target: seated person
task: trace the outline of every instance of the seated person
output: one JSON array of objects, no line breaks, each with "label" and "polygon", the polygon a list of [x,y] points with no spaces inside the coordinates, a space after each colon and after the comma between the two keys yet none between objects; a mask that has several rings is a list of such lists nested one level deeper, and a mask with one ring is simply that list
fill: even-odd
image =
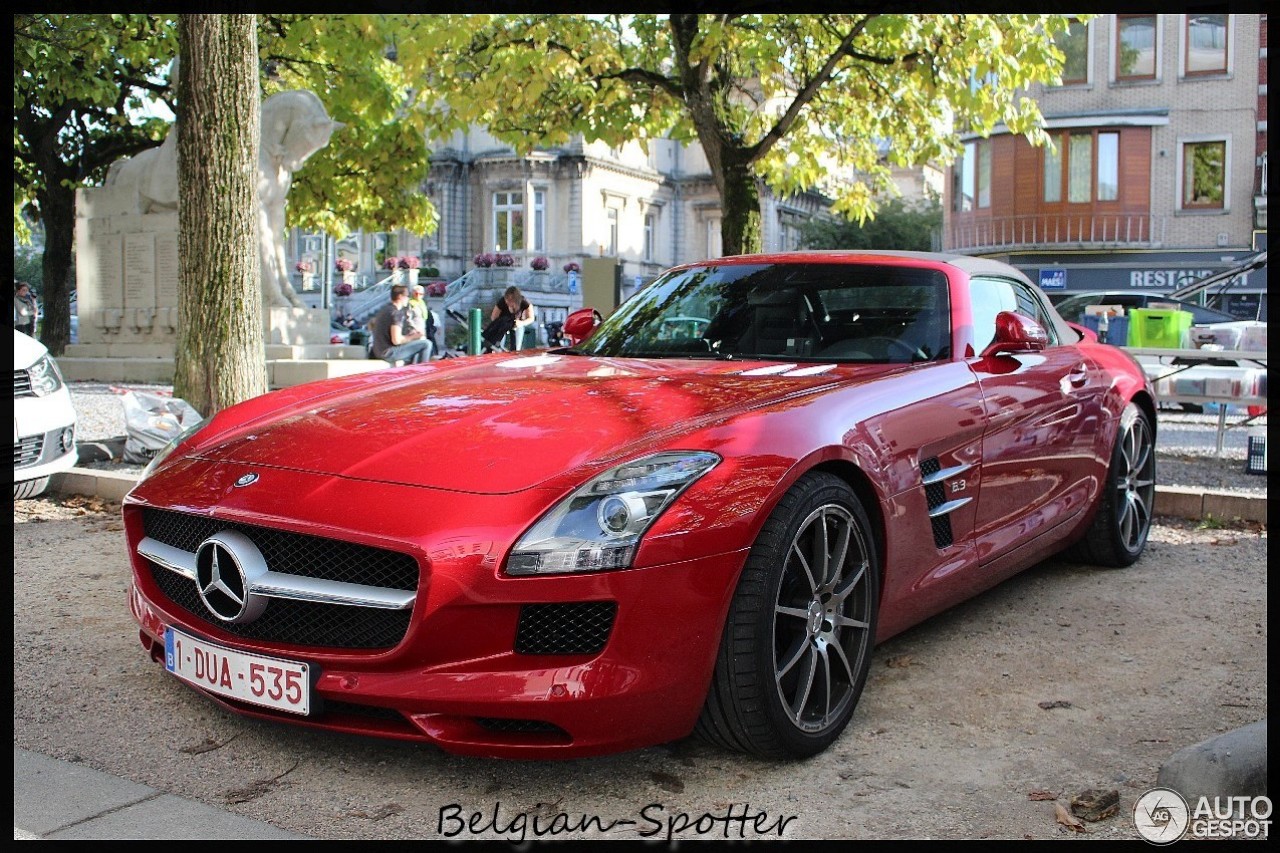
[{"label": "seated person", "polygon": [[376,314],[370,324],[372,331],[372,355],[393,365],[400,360],[406,364],[419,363],[430,360],[433,345],[425,337],[424,333],[412,328],[408,315],[408,288],[404,285],[393,285],[391,289],[391,301]]}]

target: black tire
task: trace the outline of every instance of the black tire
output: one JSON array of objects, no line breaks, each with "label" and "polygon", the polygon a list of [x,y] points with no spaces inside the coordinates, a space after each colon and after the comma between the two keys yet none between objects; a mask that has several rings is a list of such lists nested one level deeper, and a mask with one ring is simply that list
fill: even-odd
[{"label": "black tire", "polygon": [[809,757],[826,749],[848,724],[865,684],[875,637],[879,590],[879,563],[868,517],[848,484],[829,473],[811,472],[799,480],[774,509],[749,554],[726,619],[712,683],[694,734],[717,745],[771,759]]},{"label": "black tire", "polygon": [[1073,548],[1069,555],[1083,562],[1109,568],[1122,568],[1133,564],[1142,554],[1150,531],[1155,497],[1155,449],[1154,434],[1148,414],[1131,401],[1122,412],[1109,468],[1095,517],[1085,535]]},{"label": "black tire", "polygon": [[43,493],[47,488],[49,481],[49,477],[44,477],[31,480],[21,481],[15,481],[14,486],[14,499],[26,499],[36,497]]}]

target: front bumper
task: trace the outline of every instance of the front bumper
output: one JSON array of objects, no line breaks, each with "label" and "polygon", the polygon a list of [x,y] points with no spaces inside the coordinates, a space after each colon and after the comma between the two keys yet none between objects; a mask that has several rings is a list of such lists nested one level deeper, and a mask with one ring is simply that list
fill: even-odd
[{"label": "front bumper", "polygon": [[14,398],[14,483],[44,478],[74,467],[77,457],[74,435],[76,416],[68,391],[63,387],[53,394],[45,397],[23,396]]},{"label": "front bumper", "polygon": [[[205,506],[185,504],[184,511],[246,524],[268,525],[411,553],[421,567],[417,592],[404,637],[389,648],[337,648],[248,639],[174,601],[157,582],[157,566],[137,553],[147,503],[166,496],[163,476],[143,483],[127,501],[125,517],[134,577],[129,598],[145,650],[163,664],[166,625],[236,650],[307,662],[315,672],[312,714],[303,718],[207,694],[237,713],[346,732],[434,743],[452,753],[511,758],[567,758],[627,750],[683,738],[691,732],[702,706],[718,649],[725,612],[747,551],[743,550],[647,568],[573,576],[510,578],[499,574],[502,557],[522,527],[502,520],[535,519],[546,495],[456,496],[412,487],[365,483],[289,472],[268,472],[261,490],[210,491]],[[572,620],[589,613],[597,633],[605,611],[611,619],[599,643],[585,652],[558,642],[529,643],[531,612]],[[337,479],[346,506],[377,506],[367,525],[354,529],[350,510],[334,512],[328,501],[299,500],[300,496],[329,491]],[[222,466],[183,462],[179,479],[207,476]],[[573,627],[561,623],[538,636],[570,636]],[[283,505],[295,510],[286,521],[267,512]],[[491,520],[480,529],[475,518]]]}]

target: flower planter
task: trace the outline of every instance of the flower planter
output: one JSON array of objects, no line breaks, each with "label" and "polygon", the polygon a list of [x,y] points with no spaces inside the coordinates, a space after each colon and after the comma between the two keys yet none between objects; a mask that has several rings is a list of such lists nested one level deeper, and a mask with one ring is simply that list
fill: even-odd
[{"label": "flower planter", "polygon": [[349,271],[341,271],[341,279],[343,283],[354,285],[356,282],[356,272],[353,270]]}]

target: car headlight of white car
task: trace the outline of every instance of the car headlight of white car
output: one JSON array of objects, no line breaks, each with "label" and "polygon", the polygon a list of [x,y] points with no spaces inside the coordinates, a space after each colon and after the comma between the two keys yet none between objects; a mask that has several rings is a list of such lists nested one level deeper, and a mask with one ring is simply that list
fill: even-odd
[{"label": "car headlight of white car", "polygon": [[45,354],[33,365],[28,369],[32,392],[35,396],[42,397],[54,393],[64,386],[63,380],[56,363],[50,355]]},{"label": "car headlight of white car", "polygon": [[508,575],[528,575],[609,570],[629,567],[643,533],[686,488],[720,462],[720,456],[710,452],[690,451],[659,453],[611,468],[589,481],[546,513],[516,544],[505,568]]}]

